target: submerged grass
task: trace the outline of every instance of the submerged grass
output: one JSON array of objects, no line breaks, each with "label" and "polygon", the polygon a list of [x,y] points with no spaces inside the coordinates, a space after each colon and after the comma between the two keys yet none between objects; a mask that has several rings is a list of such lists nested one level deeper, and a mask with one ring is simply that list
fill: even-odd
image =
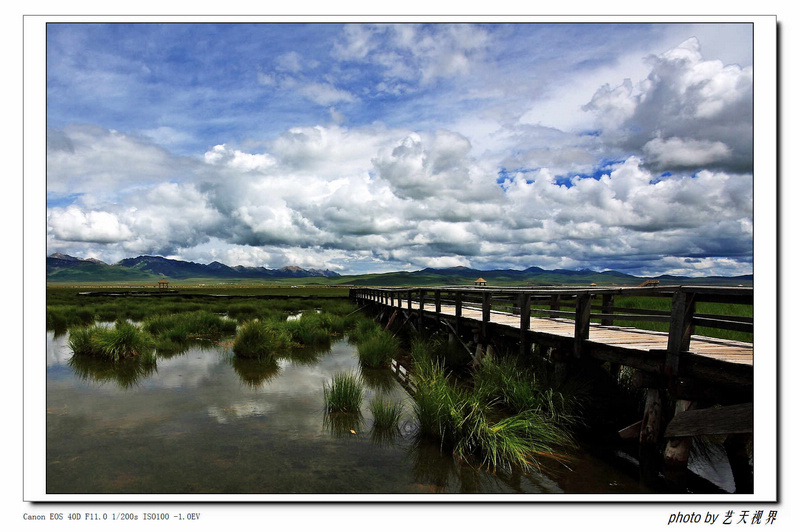
[{"label": "submerged grass", "polygon": [[364,389],[363,384],[359,376],[352,372],[344,372],[334,374],[330,384],[326,383],[323,387],[324,400],[327,412],[352,413],[356,413],[360,411],[361,404],[364,398]]}]

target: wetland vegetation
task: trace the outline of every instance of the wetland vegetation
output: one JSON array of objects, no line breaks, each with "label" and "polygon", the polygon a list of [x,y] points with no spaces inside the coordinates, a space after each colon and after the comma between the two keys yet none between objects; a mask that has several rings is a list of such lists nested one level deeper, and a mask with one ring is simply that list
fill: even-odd
[{"label": "wetland vegetation", "polygon": [[[446,336],[396,336],[344,299],[277,299],[176,296],[142,297],[77,296],[74,291],[48,290],[47,325],[56,340],[61,336],[70,355],[64,363],[78,382],[115,386],[132,394],[145,382],[168,377],[169,368],[190,363],[185,354],[210,365],[217,356],[233,373],[244,392],[259,397],[271,388],[280,390],[296,372],[309,372],[297,390],[280,392],[299,397],[305,406],[316,392],[321,423],[329,436],[339,440],[360,435],[368,418],[372,430],[371,441],[387,451],[402,441],[416,449],[436,449],[440,460],[468,464],[498,478],[518,470],[530,475],[571,459],[579,450],[578,437],[593,408],[586,383],[579,380],[563,382],[553,378],[552,368],[502,352],[485,358],[475,368],[462,344],[447,341]],[[408,395],[401,390],[388,367],[393,359],[401,360],[413,375],[414,391]],[[253,414],[241,414],[241,405],[213,414],[221,419],[268,416],[253,402]],[[327,370],[327,377],[312,386],[309,378],[319,379],[316,368],[329,366],[330,353],[349,349],[349,358],[341,358]],[[417,477],[426,476],[417,467],[432,460],[427,451],[414,453],[412,470]],[[59,421],[54,426],[54,436],[64,430]],[[195,394],[206,395],[204,388],[193,388]],[[317,452],[307,448],[309,458]],[[257,489],[253,485],[239,491]],[[206,485],[201,491],[215,489]]]}]

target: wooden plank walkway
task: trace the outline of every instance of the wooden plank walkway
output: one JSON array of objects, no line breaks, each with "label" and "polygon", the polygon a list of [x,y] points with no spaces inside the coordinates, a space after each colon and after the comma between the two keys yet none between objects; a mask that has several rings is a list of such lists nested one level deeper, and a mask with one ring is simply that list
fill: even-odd
[{"label": "wooden plank walkway", "polygon": [[[352,288],[350,299],[385,310],[396,309],[417,328],[425,322],[447,322],[460,336],[472,330],[477,342],[486,346],[497,340],[516,343],[522,353],[528,353],[532,344],[555,349],[557,359],[590,357],[616,365],[626,366],[650,376],[649,381],[666,379],[670,388],[691,386],[695,393],[745,397],[752,394],[754,352],[753,343],[704,336],[696,333],[697,327],[753,333],[752,288],[700,286],[676,287],[595,288],[591,287],[524,288],[479,287]],[[645,302],[654,308],[624,306],[630,296],[648,298]],[[649,330],[639,324],[666,324],[669,332]],[[704,313],[696,312],[697,304],[706,305]],[[726,315],[710,313],[717,309],[726,309]],[[664,298],[669,298],[669,310],[665,309]],[[637,327],[623,326],[624,322],[634,323]],[[615,298],[624,305],[614,305]]]},{"label": "wooden plank walkway", "polygon": [[[640,351],[667,350],[669,333],[663,332],[642,330],[629,327],[601,325],[592,323],[589,327],[589,335],[587,341],[608,346]],[[692,334],[691,341],[691,352],[696,355],[724,362],[753,366],[753,344],[733,340],[714,338]],[[551,335],[564,338],[574,338],[575,324],[573,320],[562,318],[543,318],[531,317],[529,330],[535,333]],[[490,322],[519,329],[520,325],[520,316],[504,312],[490,311]],[[461,317],[482,322],[482,309],[473,307],[463,306]],[[456,317],[456,307],[451,305],[441,305],[440,315],[448,317]],[[409,309],[409,301],[401,298],[386,306],[401,309]],[[411,300],[411,310],[419,311],[420,306],[419,301]],[[424,308],[427,314],[434,315],[434,310],[429,306]]]}]

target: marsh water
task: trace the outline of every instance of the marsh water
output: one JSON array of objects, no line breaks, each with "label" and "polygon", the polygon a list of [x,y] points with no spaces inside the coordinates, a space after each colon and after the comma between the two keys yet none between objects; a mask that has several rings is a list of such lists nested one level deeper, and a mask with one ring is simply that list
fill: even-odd
[{"label": "marsh water", "polygon": [[[48,493],[143,494],[409,494],[432,493],[645,493],[636,479],[587,453],[575,452],[565,465],[555,462],[534,473],[490,473],[454,459],[436,445],[416,440],[410,398],[388,370],[361,372],[367,387],[361,416],[327,416],[323,404],[323,386],[334,373],[346,370],[360,372],[355,347],[345,339],[334,340],[329,348],[314,351],[302,350],[270,364],[237,362],[227,347],[208,343],[171,356],[160,355],[156,367],[145,368],[74,361],[65,335],[57,336],[48,331],[47,358],[46,488]],[[379,395],[404,404],[404,414],[396,432],[374,431],[368,402]]]}]

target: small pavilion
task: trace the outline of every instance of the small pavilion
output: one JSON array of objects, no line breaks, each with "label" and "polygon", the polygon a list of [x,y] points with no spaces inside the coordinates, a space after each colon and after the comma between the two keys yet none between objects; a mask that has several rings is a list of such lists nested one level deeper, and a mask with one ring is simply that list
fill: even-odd
[{"label": "small pavilion", "polygon": [[169,289],[169,282],[165,279],[167,278],[162,278],[158,283],[158,288],[160,291],[164,291]]},{"label": "small pavilion", "polygon": [[474,286],[486,286],[486,281],[482,278],[478,278],[478,279],[474,281]]}]

